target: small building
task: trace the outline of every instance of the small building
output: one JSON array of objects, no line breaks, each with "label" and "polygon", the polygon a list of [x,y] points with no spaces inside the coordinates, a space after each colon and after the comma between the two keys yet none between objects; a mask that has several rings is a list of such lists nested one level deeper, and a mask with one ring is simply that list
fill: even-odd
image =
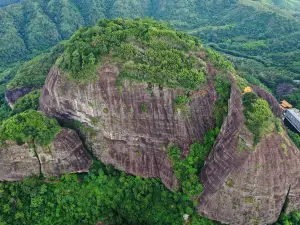
[{"label": "small building", "polygon": [[247,87],[244,89],[244,93],[247,93],[252,92],[252,91],[251,87]]},{"label": "small building", "polygon": [[284,99],[280,105],[280,108],[284,111],[288,110],[286,109],[291,109],[293,106],[285,100]]},{"label": "small building", "polygon": [[285,112],[285,117],[298,132],[300,133],[300,112],[299,110],[295,108],[290,108],[292,109],[287,109]]}]

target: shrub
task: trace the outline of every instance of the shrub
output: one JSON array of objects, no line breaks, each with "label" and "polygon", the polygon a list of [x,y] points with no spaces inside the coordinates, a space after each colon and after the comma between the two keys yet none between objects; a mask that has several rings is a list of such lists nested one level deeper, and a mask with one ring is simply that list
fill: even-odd
[{"label": "shrub", "polygon": [[269,106],[268,102],[260,98],[259,98],[253,94],[248,93],[244,95],[243,100],[244,110],[244,114],[246,118],[246,125],[251,132],[253,133],[254,137],[254,144],[257,144],[259,142],[260,138],[269,133],[274,129],[274,117],[272,112]]},{"label": "shrub", "polygon": [[37,144],[43,146],[47,145],[53,141],[56,135],[60,131],[60,127],[55,119],[50,119],[41,113],[33,110],[28,110],[28,111],[15,115],[11,117],[2,123],[0,127],[0,138],[2,141],[9,140],[15,141],[20,144],[27,142],[27,143],[32,144]]},{"label": "shrub", "polygon": [[189,98],[187,96],[183,95],[179,95],[177,96],[176,96],[175,100],[175,104],[179,105],[183,105],[188,103],[189,102]]},{"label": "shrub", "polygon": [[30,109],[35,110],[37,110],[39,105],[39,100],[41,91],[40,90],[36,90],[36,91],[31,92],[28,94],[27,94],[19,99],[18,100],[14,106],[12,111],[11,114],[12,115],[14,115],[25,111]]},{"label": "shrub", "polygon": [[175,176],[180,182],[182,191],[185,194],[191,199],[197,198],[201,194],[202,190],[202,186],[200,182],[199,175],[206,159],[214,143],[215,138],[218,133],[218,129],[214,130],[210,130],[205,136],[203,143],[197,142],[190,146],[190,153],[183,161],[181,158],[181,152],[180,148],[176,145],[171,145],[168,149],[168,155],[172,162]]},{"label": "shrub", "polygon": [[116,19],[114,20],[101,20],[97,26],[87,29],[81,29],[75,33],[66,45],[64,56],[58,61],[60,68],[68,72],[71,78],[77,81],[84,82],[97,77],[96,69],[104,58],[109,58],[112,62],[120,64],[122,68],[118,77],[120,79],[129,79],[167,86],[177,86],[186,89],[198,89],[206,80],[198,62],[195,57],[187,53],[193,51],[199,50],[201,45],[200,41],[181,32],[177,32],[166,25],[150,20],[130,20]]}]

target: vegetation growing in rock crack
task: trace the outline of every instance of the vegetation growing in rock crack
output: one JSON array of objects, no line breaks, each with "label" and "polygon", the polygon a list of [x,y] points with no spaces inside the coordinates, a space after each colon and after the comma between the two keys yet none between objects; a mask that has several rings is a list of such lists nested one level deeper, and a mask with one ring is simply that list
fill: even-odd
[{"label": "vegetation growing in rock crack", "polygon": [[[180,148],[177,145],[173,144],[168,148],[168,155],[173,164],[174,173],[179,182],[179,189],[185,194],[192,200],[197,199],[200,195],[203,189],[199,179],[200,172],[211,150],[214,143],[215,138],[219,132],[217,128],[216,130],[211,130],[205,135],[203,143],[197,142],[190,146],[190,152],[188,156],[184,159],[182,159],[181,152]],[[195,201],[194,204],[198,204]]]},{"label": "vegetation growing in rock crack", "polygon": [[250,93],[245,93],[243,96],[243,101],[244,113],[246,120],[246,124],[249,130],[253,133],[254,137],[254,144],[257,144],[262,137],[267,134],[271,132],[274,128],[274,123],[275,119],[273,114],[267,101],[260,98],[254,93],[252,92],[248,92]]}]

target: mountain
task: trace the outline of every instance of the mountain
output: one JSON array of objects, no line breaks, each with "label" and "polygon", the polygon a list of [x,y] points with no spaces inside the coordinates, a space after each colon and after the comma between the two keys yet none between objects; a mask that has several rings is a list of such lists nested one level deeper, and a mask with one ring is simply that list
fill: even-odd
[{"label": "mountain", "polygon": [[98,0],[88,1],[78,0],[74,1],[68,0],[47,1],[43,0],[25,0],[20,3],[7,6],[0,9],[0,21],[3,25],[0,29],[0,39],[2,44],[0,48],[0,66],[3,70],[22,60],[28,60],[62,40],[66,39],[80,27],[96,23],[97,19],[123,17],[127,18],[152,17],[158,20],[166,21],[176,28],[198,37],[206,44],[223,53],[235,64],[240,74],[254,84],[263,83],[280,99],[285,99],[299,108],[299,84],[292,81],[299,79],[300,68],[299,63],[300,57],[299,44],[300,22],[299,17],[300,13],[296,10],[299,3],[295,1],[273,1],[227,0],[211,1],[192,0],[162,1],[158,0],[128,1],[113,0],[107,1]]},{"label": "mountain", "polygon": [[287,10],[296,11],[300,11],[300,2],[296,0],[262,0],[261,2],[277,6],[277,7]]},{"label": "mountain", "polygon": [[[4,154],[0,163],[0,171],[14,171],[0,174],[0,180],[19,180],[34,174],[40,177],[14,183],[0,183],[2,196],[0,222],[15,224],[22,221],[28,224],[46,223],[61,224],[95,224],[100,221],[105,224],[219,224],[213,220],[229,224],[270,224],[276,222],[282,211],[288,213],[299,209],[299,174],[300,152],[287,135],[281,121],[281,109],[272,94],[239,76],[232,63],[213,50],[204,46],[199,39],[171,28],[166,24],[150,20],[103,19],[95,26],[79,29],[63,44],[63,48],[58,47],[18,68],[26,74],[40,64],[46,67],[54,61],[44,85],[42,81],[32,89],[43,87],[39,100],[39,92],[34,91],[10,103],[14,107],[10,116],[0,124],[1,150]],[[86,172],[91,164],[91,157],[95,160],[88,174],[67,175],[63,173]],[[7,209],[15,207],[13,212]],[[53,177],[61,175],[60,179]]]}]

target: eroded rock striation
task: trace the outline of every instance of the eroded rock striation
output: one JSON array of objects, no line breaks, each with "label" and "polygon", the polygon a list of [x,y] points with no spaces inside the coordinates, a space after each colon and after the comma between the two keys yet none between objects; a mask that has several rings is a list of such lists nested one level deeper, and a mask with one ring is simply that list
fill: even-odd
[{"label": "eroded rock striation", "polygon": [[46,147],[42,147],[38,146],[36,150],[41,166],[41,172],[46,176],[58,176],[65,173],[74,173],[87,172],[92,164],[92,160],[91,158],[85,149],[80,139],[77,134],[74,130],[62,129],[62,131],[56,136],[55,141]]},{"label": "eroded rock striation", "polygon": [[[229,113],[227,118],[223,125],[219,136],[201,174],[201,181],[204,186],[204,190],[199,199],[198,211],[201,215],[229,224],[270,224],[276,222],[281,212],[286,199],[289,198],[288,210],[299,209],[299,203],[300,192],[299,175],[300,152],[287,136],[284,131],[280,133],[275,131],[271,134],[263,138],[257,146],[253,147],[253,136],[247,129],[244,124],[244,119],[242,111],[241,93],[233,84],[229,106]],[[255,89],[258,95],[262,97],[270,100],[270,98],[259,90]],[[274,104],[272,108],[274,110],[276,106]]]},{"label": "eroded rock striation", "polygon": [[7,142],[0,147],[0,181],[14,181],[19,180],[42,173],[45,176],[57,176],[65,173],[86,172],[92,163],[92,160],[84,148],[80,139],[75,131],[63,129],[58,133],[53,143],[46,147],[37,146],[35,149],[27,144],[19,145],[13,142]]},{"label": "eroded rock striation", "polygon": [[203,92],[193,94],[191,103],[182,109],[177,109],[173,102],[176,96],[184,91],[165,87],[151,86],[145,83],[139,83],[132,81],[124,81],[121,88],[116,85],[119,68],[112,64],[106,64],[99,69],[99,79],[95,82],[91,81],[85,84],[77,84],[69,80],[67,76],[54,66],[51,70],[48,77],[40,99],[40,109],[49,116],[63,119],[67,118],[86,123],[95,130],[94,134],[87,137],[92,144],[93,154],[104,163],[132,174],[148,177],[160,177],[164,184],[171,189],[175,186],[175,180],[172,168],[166,152],[167,145],[172,142],[178,144],[183,150],[183,155],[188,154],[190,145],[194,139],[203,139],[205,133],[214,127],[214,120],[213,111],[216,92],[213,85],[207,85],[207,89]]}]

